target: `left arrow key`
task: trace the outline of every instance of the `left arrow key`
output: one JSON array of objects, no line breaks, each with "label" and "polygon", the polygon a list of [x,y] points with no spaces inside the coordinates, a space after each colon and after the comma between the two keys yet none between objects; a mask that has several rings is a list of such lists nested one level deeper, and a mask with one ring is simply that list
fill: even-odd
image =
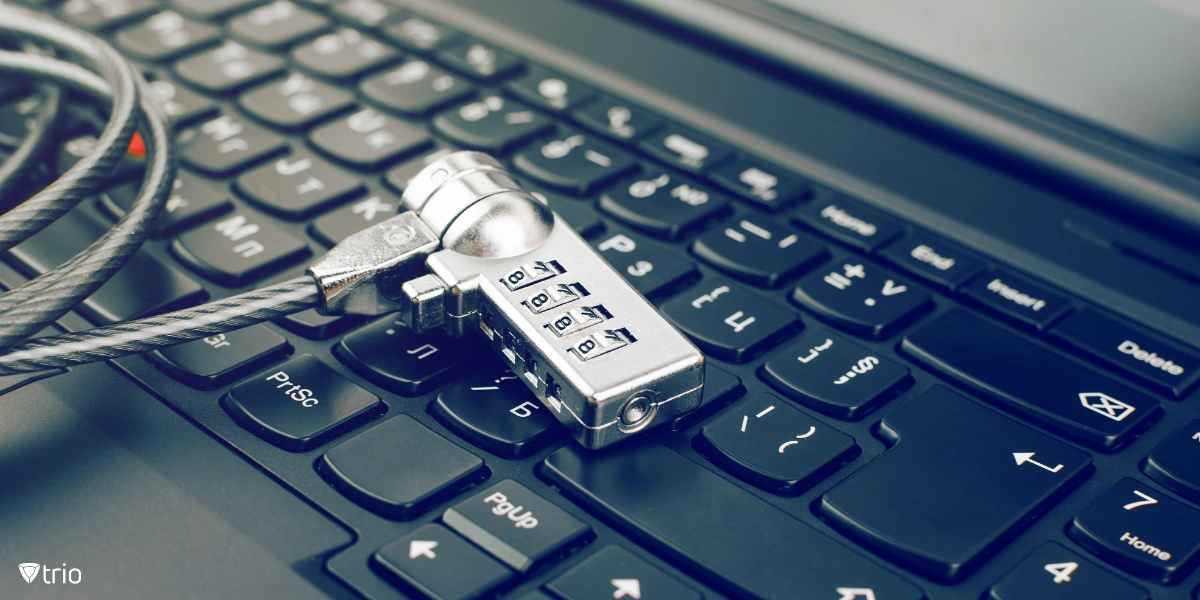
[{"label": "left arrow key", "polygon": [[427,524],[376,551],[371,560],[372,567],[382,575],[406,589],[415,591],[434,600],[470,600],[484,596],[514,576],[511,571],[444,527],[436,524]]}]

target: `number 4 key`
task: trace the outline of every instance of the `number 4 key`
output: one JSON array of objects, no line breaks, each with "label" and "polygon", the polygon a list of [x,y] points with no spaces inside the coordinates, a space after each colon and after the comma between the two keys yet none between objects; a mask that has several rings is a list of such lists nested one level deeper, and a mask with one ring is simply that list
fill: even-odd
[{"label": "number 4 key", "polygon": [[987,600],[1095,600],[1101,598],[1108,600],[1150,600],[1146,591],[1114,574],[1057,543],[1049,542],[1039,547],[991,588]]}]

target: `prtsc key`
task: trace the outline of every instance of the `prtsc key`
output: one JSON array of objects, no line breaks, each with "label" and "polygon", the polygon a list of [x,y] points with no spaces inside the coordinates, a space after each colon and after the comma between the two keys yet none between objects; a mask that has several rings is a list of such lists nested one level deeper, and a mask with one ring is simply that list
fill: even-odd
[{"label": "prtsc key", "polygon": [[[321,283],[325,310],[349,313],[379,314],[384,309],[395,310],[417,334],[441,326],[452,336],[476,335],[505,358],[512,369],[586,448],[599,448],[690,411],[700,403],[704,369],[704,355],[558,216],[518,185],[497,161],[479,152],[457,152],[430,164],[410,181],[401,201],[409,211],[391,218],[389,227],[373,228],[350,237],[309,271]],[[395,255],[391,262],[378,260],[381,255]]]}]

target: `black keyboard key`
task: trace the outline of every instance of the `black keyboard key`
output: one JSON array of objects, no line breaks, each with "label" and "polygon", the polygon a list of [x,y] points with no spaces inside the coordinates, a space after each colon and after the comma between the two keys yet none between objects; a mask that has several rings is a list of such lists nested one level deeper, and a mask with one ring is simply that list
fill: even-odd
[{"label": "black keyboard key", "polygon": [[282,72],[284,67],[283,58],[246,47],[236,42],[228,41],[216,48],[178,61],[175,66],[175,73],[186,82],[212,94],[228,92],[254,83]]},{"label": "black keyboard key", "polygon": [[1085,307],[1068,316],[1051,330],[1051,335],[1073,348],[1092,356],[1099,361],[1131,374],[1161,391],[1180,396],[1184,395],[1200,377],[1200,353],[1136,325],[1115,319],[1093,309]]},{"label": "black keyboard key", "polygon": [[375,552],[372,557],[372,566],[393,581],[431,600],[478,600],[514,576],[511,571],[444,527],[436,524],[426,524]]},{"label": "black keyboard key", "polygon": [[1111,564],[1138,576],[1166,583],[1175,583],[1188,576],[1200,559],[1200,511],[1174,499],[1156,489],[1131,478],[1124,478],[1092,503],[1074,519],[1068,528],[1068,535],[1085,548]]},{"label": "black keyboard key", "polygon": [[419,17],[403,14],[387,20],[382,30],[385,36],[394,42],[414,51],[425,52],[448,45],[460,38],[462,34],[441,24]]},{"label": "black keyboard key", "polygon": [[922,232],[906,233],[898,240],[879,251],[880,256],[899,267],[912,274],[948,289],[957,289],[984,268],[983,261],[966,251]]},{"label": "black keyboard key", "polygon": [[523,458],[562,438],[564,430],[555,418],[514,374],[504,369],[491,369],[462,381],[442,391],[430,407],[431,412],[449,428],[471,443],[497,455],[512,458]]},{"label": "black keyboard key", "polygon": [[331,79],[340,80],[351,79],[391,61],[398,57],[399,53],[391,47],[350,28],[342,28],[337,31],[322,36],[293,50],[292,57],[297,66],[317,75]]},{"label": "black keyboard key", "polygon": [[[864,589],[880,600],[919,600],[925,597],[922,591],[704,467],[652,441],[643,439],[630,441],[602,453],[588,452],[571,444],[551,454],[543,464],[542,474],[563,493],[646,545],[657,555],[691,568],[712,585],[733,596],[759,598],[839,598],[839,589]],[[650,465],[652,480],[629,476],[633,473],[644,473]]]},{"label": "black keyboard key", "polygon": [[379,26],[391,16],[399,14],[399,9],[379,0],[344,0],[332,5],[331,13],[335,17],[348,23],[369,29],[373,29]]},{"label": "black keyboard key", "polygon": [[761,374],[766,381],[789,397],[818,411],[841,419],[858,420],[873,410],[883,401],[911,382],[909,370],[901,364],[862,347],[833,332],[818,329],[809,331],[777,353],[766,363]]},{"label": "black keyboard key", "polygon": [[192,168],[216,176],[228,175],[253,163],[284,151],[286,147],[284,139],[238,117],[230,115],[223,115],[182,132],[178,137],[180,155],[183,163]]},{"label": "black keyboard key", "polygon": [[517,57],[488,43],[470,39],[462,39],[439,50],[437,54],[442,63],[470,77],[486,83],[496,82],[510,76],[522,68],[523,64]]},{"label": "black keyboard key", "polygon": [[712,172],[710,178],[723,187],[756,206],[774,212],[781,210],[807,198],[813,192],[806,181],[776,166],[750,156],[739,156]]},{"label": "black keyboard key", "polygon": [[762,394],[741,404],[703,428],[696,442],[701,452],[721,468],[750,483],[776,493],[788,495],[798,494],[857,456],[859,449],[852,438],[815,420],[774,395]]},{"label": "black keyboard key", "polygon": [[599,234],[604,230],[604,224],[595,212],[589,205],[552,192],[545,192],[530,188],[527,188],[532,196],[546,205],[568,223],[578,234],[586,239]]},{"label": "black keyboard key", "polygon": [[488,470],[481,459],[463,449],[406,415],[398,415],[343,442],[326,452],[317,463],[317,469],[333,487],[359,505],[385,518],[403,520],[413,519],[454,494],[486,477]]},{"label": "black keyboard key", "polygon": [[594,99],[597,95],[594,89],[571,78],[566,77],[539,66],[531,66],[526,74],[510,83],[507,87],[513,94],[534,105],[550,111],[564,111],[577,109]]},{"label": "black keyboard key", "polygon": [[648,135],[664,125],[662,119],[640,108],[607,96],[602,96],[597,100],[572,113],[572,118],[582,125],[596,132],[621,141],[634,141]]},{"label": "black keyboard key", "polygon": [[589,526],[514,480],[509,479],[497,483],[446,510],[442,517],[443,523],[474,543],[517,572],[524,573],[581,541],[591,531]]},{"label": "black keyboard key", "polygon": [[342,161],[363,169],[375,169],[385,162],[395,160],[417,151],[430,144],[430,138],[423,128],[382,114],[373,109],[366,108],[314,130],[310,136],[311,143],[324,152]]},{"label": "black keyboard key", "polygon": [[236,180],[237,189],[243,196],[265,210],[292,219],[301,219],[322,211],[333,204],[362,191],[364,187],[363,182],[356,176],[306,152],[301,151],[243,174]]},{"label": "black keyboard key", "polygon": [[250,373],[261,369],[281,359],[291,351],[286,339],[263,325],[254,325],[249,327],[211,336],[155,351],[148,355],[157,365],[174,378],[194,388],[208,390],[224,386]]},{"label": "black keyboard key", "polygon": [[[145,250],[139,250],[103,285],[79,305],[78,311],[91,322],[98,325],[106,325],[184,308],[202,302],[207,296],[203,288],[194,280],[178,270],[156,259]],[[25,275],[32,278],[50,270],[82,251],[110,229],[110,225],[80,209],[76,209],[59,218],[44,229],[12,249],[7,256],[11,264]]]},{"label": "black keyboard key", "polygon": [[316,80],[297,72],[292,72],[283,80],[264,84],[241,95],[239,99],[240,106],[249,113],[274,126],[286,129],[300,129],[349,107],[354,103],[354,96],[350,92]]},{"label": "black keyboard key", "polygon": [[102,31],[135,20],[152,12],[157,6],[153,0],[121,0],[117,1],[101,0],[69,0],[62,5],[61,13],[64,19],[72,24],[91,31]]},{"label": "black keyboard key", "polygon": [[1125,443],[1131,436],[1154,420],[1160,411],[1157,401],[1077,362],[958,308],[940,315],[905,337],[901,347],[903,351],[936,371],[981,394],[993,402],[1039,425],[1069,436],[1098,449],[1112,451]]},{"label": "black keyboard key", "polygon": [[276,0],[232,19],[228,24],[229,32],[240,41],[255,46],[275,50],[321,31],[329,25],[329,20],[320,15],[286,0]]},{"label": "black keyboard key", "polygon": [[827,258],[828,253],[824,245],[787,227],[776,224],[773,220],[748,214],[744,218],[728,223],[726,227],[714,229],[700,236],[693,242],[692,251],[712,266],[742,280],[765,287],[778,287],[791,278],[810,269]]},{"label": "black keyboard key", "polygon": [[705,376],[701,402],[699,406],[691,411],[667,423],[666,428],[677,431],[685,429],[703,420],[742,395],[746,391],[740,379],[732,374],[708,362],[705,366]]},{"label": "black keyboard key", "polygon": [[359,317],[346,315],[325,315],[320,313],[315,309],[309,309],[288,315],[277,320],[276,323],[288,330],[309,339],[318,340],[328,339],[362,323],[363,319]]},{"label": "black keyboard key", "polygon": [[644,296],[651,297],[665,294],[696,277],[698,272],[694,263],[682,257],[677,253],[631,233],[612,232],[593,244],[599,253],[603,257]]},{"label": "black keyboard key", "polygon": [[380,386],[405,396],[419,396],[471,356],[470,348],[465,341],[450,337],[439,329],[417,337],[399,321],[387,316],[344,337],[335,349],[337,356],[358,373]]},{"label": "black keyboard key", "polygon": [[188,89],[177,85],[169,81],[159,79],[149,83],[149,90],[159,102],[165,115],[170,118],[171,124],[177,128],[187,125],[196,120],[207,116],[216,111],[217,106],[215,102]]},{"label": "black keyboard key", "polygon": [[819,511],[846,535],[917,573],[942,581],[960,580],[977,567],[989,553],[1010,540],[1037,515],[1053,504],[1091,470],[1091,458],[1087,454],[980,405],[940,385],[926,391],[883,419],[880,430],[893,444],[890,449],[822,497]]},{"label": "black keyboard key", "polygon": [[169,4],[174,8],[186,14],[205,19],[215,19],[264,3],[265,0],[169,0]]},{"label": "black keyboard key", "polygon": [[702,600],[702,596],[693,589],[620,546],[610,545],[593,554],[584,561],[548,583],[546,587],[564,600],[603,600],[628,598],[632,600],[647,599]]},{"label": "black keyboard key", "polygon": [[638,146],[645,152],[673,166],[697,173],[713,170],[734,155],[731,147],[712,138],[680,126],[670,124],[663,130],[643,140]]},{"label": "black keyboard key", "polygon": [[735,362],[745,362],[791,333],[800,326],[798,318],[792,310],[747,290],[734,282],[721,278],[711,278],[694,287],[686,293],[664,303],[660,310],[703,350],[720,359]]},{"label": "black keyboard key", "polygon": [[240,209],[233,214],[212,224],[183,233],[170,246],[172,253],[185,264],[202,275],[218,283],[229,286],[240,286],[261,278],[311,255],[305,242],[264,218]]},{"label": "black keyboard key", "polygon": [[316,447],[354,427],[362,420],[384,406],[379,398],[358,386],[311,355],[305,354],[292,359],[282,365],[260,373],[233,387],[222,399],[223,406],[233,419],[246,429],[280,448],[294,452],[302,452]]},{"label": "black keyboard key", "polygon": [[165,61],[201,48],[217,40],[220,35],[220,29],[211,25],[193,21],[174,11],[166,10],[151,16],[140,23],[121,30],[116,37],[116,42],[120,49],[148,61]]},{"label": "black keyboard key", "polygon": [[878,266],[864,263],[849,257],[846,262],[809,275],[798,282],[792,296],[793,300],[829,322],[852,333],[879,338],[886,337],[933,306],[930,294],[916,287],[909,282]]},{"label": "black keyboard key", "polygon": [[519,173],[548,186],[580,196],[586,196],[599,187],[637,168],[637,164],[631,155],[605,144],[596,142],[579,133],[565,132],[565,134],[528,148],[513,157],[513,165]]},{"label": "black keyboard key", "polygon": [[1146,474],[1167,488],[1192,501],[1200,503],[1200,420],[1194,420],[1173,433],[1149,455],[1144,464],[1143,469]]},{"label": "black keyboard key", "polygon": [[[228,193],[223,189],[182,170],[178,172],[172,193],[168,198],[153,237],[169,237],[195,225],[211,219],[232,209]],[[141,186],[140,179],[122,183],[109,189],[102,197],[100,205],[107,214],[115,220],[123,217],[134,204]]]},{"label": "black keyboard key", "polygon": [[423,116],[465,98],[474,92],[474,88],[468,81],[419,59],[413,59],[395,68],[364,80],[360,86],[360,90],[366,98],[385,108],[414,116]]},{"label": "black keyboard key", "polygon": [[347,205],[317,219],[310,228],[310,233],[325,245],[332,247],[350,235],[374,224],[388,219],[397,214],[401,205],[399,199],[381,192]]},{"label": "black keyboard key", "polygon": [[494,153],[504,153],[513,147],[550,130],[552,123],[548,118],[531,110],[527,106],[496,95],[490,95],[482,99],[439,114],[433,121],[433,128],[442,135],[467,147]]},{"label": "black keyboard key", "polygon": [[704,185],[659,171],[653,171],[612,187],[601,196],[598,206],[605,212],[637,229],[661,238],[676,239],[729,212],[729,202],[724,196],[710,191]]},{"label": "black keyboard key", "polygon": [[903,227],[896,221],[875,210],[853,201],[843,198],[813,203],[796,214],[796,220],[833,239],[868,252],[872,252],[903,232]]},{"label": "black keyboard key", "polygon": [[1049,542],[1039,547],[990,589],[988,600],[1093,600],[1101,598],[1116,600],[1151,600],[1146,591],[1110,573],[1106,570],[1057,543]]},{"label": "black keyboard key", "polygon": [[1070,300],[1026,278],[1005,271],[995,270],[975,279],[962,288],[962,293],[985,307],[1026,326],[1030,326],[1044,331],[1070,309]]}]

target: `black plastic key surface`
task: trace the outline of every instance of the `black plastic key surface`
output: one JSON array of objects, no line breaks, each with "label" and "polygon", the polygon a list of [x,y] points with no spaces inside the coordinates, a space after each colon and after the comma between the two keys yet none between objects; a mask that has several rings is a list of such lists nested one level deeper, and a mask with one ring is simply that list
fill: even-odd
[{"label": "black plastic key surface", "polygon": [[220,35],[220,29],[211,25],[191,20],[174,11],[164,10],[122,30],[116,35],[116,43],[121,50],[148,61],[164,61],[193,51],[215,41]]},{"label": "black plastic key surface", "polygon": [[265,0],[169,0],[169,4],[177,10],[189,15],[204,19],[214,19],[261,4]]},{"label": "black plastic key surface", "polygon": [[992,587],[987,598],[991,600],[1096,600],[1102,598],[1109,600],[1151,600],[1146,591],[1130,583],[1057,543],[1049,542],[1039,547]]},{"label": "black plastic key surface", "polygon": [[766,490],[785,495],[799,494],[856,456],[860,451],[852,438],[810,417],[773,394],[762,394],[742,402],[705,427],[695,441],[700,451],[716,464],[734,475]]},{"label": "black plastic key surface", "polygon": [[324,244],[331,247],[352,234],[398,214],[401,205],[399,199],[389,194],[381,193],[371,195],[363,199],[353,202],[317,219],[310,227],[310,233]]},{"label": "black plastic key surface", "polygon": [[442,522],[517,572],[524,573],[580,542],[592,531],[589,526],[528,488],[512,479],[501,481],[450,507],[442,514]]},{"label": "black plastic key surface", "polygon": [[197,120],[205,117],[216,111],[217,106],[215,102],[190,90],[163,79],[159,79],[149,83],[148,90],[159,102],[165,115],[170,119],[171,124],[176,128],[188,125]]},{"label": "black plastic key surface", "polygon": [[1193,420],[1175,432],[1150,453],[1143,466],[1144,472],[1160,484],[1194,502],[1200,503],[1200,420]]},{"label": "black plastic key surface", "polygon": [[536,65],[530,67],[523,76],[513,81],[507,86],[510,92],[522,99],[541,108],[552,111],[563,111],[575,109],[585,105],[596,97],[596,90],[578,81]]},{"label": "black plastic key surface", "polygon": [[699,406],[691,411],[667,423],[665,427],[672,430],[680,430],[685,429],[703,420],[742,395],[745,391],[745,387],[738,377],[708,362],[705,366],[705,376],[701,402]]},{"label": "black plastic key surface", "polygon": [[317,463],[317,469],[329,483],[354,502],[386,518],[401,520],[413,519],[457,492],[485,478],[488,472],[483,460],[463,449],[406,415],[397,415],[341,443],[327,451]]},{"label": "black plastic key surface", "polygon": [[974,279],[961,288],[962,293],[979,304],[1015,322],[1044,331],[1070,309],[1070,301],[1056,292],[1050,290],[1045,286],[1034,282],[1026,278],[1004,270],[993,270]]},{"label": "black plastic key surface", "polygon": [[707,172],[719,166],[733,156],[732,148],[710,137],[674,124],[668,124],[664,130],[643,139],[639,146],[645,152],[673,166],[695,173]]},{"label": "black plastic key surface", "polygon": [[653,171],[615,185],[603,194],[599,201],[599,207],[608,214],[639,230],[661,238],[676,239],[708,222],[729,212],[729,201],[721,194],[711,191],[707,186],[660,171]]},{"label": "black plastic key surface", "polygon": [[1129,373],[1160,390],[1178,397],[1186,393],[1200,378],[1200,352],[1135,325],[1109,316],[1097,310],[1085,307],[1069,315],[1051,330],[1051,335],[1065,344],[1089,355],[1101,362]]},{"label": "black plastic key surface", "polygon": [[562,135],[536,144],[517,154],[512,160],[517,172],[545,185],[580,196],[586,196],[599,187],[635,169],[637,165],[632,156],[607,144],[597,142],[582,134],[567,131]]},{"label": "black plastic key surface", "polygon": [[197,389],[208,390],[218,388],[281,359],[292,351],[286,339],[263,325],[254,325],[245,328],[196,340],[154,351],[148,355],[159,367],[178,380]]},{"label": "black plastic key surface", "polygon": [[393,317],[384,317],[345,336],[335,348],[336,355],[346,364],[369,380],[396,393],[407,396],[419,396],[470,357],[471,347],[467,341],[452,338],[440,329],[418,336]]},{"label": "black plastic key surface", "polygon": [[347,108],[353,104],[354,96],[349,92],[294,71],[284,79],[267,83],[243,93],[239,99],[239,105],[250,114],[274,126],[286,129],[300,129]]},{"label": "black plastic key surface", "polygon": [[299,151],[241,175],[236,181],[237,190],[248,200],[271,213],[294,219],[301,219],[320,212],[346,198],[361,193],[364,186],[360,178],[305,151]]},{"label": "black plastic key surface", "polygon": [[643,438],[624,443],[603,452],[589,452],[571,445],[554,452],[543,462],[542,474],[565,495],[645,545],[654,553],[689,569],[702,579],[732,596],[774,600],[801,598],[838,598],[853,589],[869,590],[879,600],[919,600],[925,597],[921,590],[704,467],[651,440]]},{"label": "black plastic key surface", "polygon": [[497,455],[512,458],[520,458],[528,456],[562,437],[565,431],[545,407],[512,372],[502,368],[486,369],[443,390],[430,406],[430,411],[449,428],[471,443]]},{"label": "black plastic key surface", "polygon": [[317,33],[329,25],[328,19],[318,14],[297,5],[288,0],[275,0],[230,20],[227,26],[232,36],[247,44],[269,49],[276,49]]},{"label": "black plastic key surface", "polygon": [[946,388],[935,385],[883,419],[879,430],[893,445],[887,451],[822,497],[819,509],[822,515],[849,537],[908,568],[936,580],[951,581],[961,579],[980,564],[990,551],[1012,539],[1033,517],[1052,505],[1091,471],[1091,456],[974,402]]},{"label": "black plastic key surface", "polygon": [[1092,503],[1072,521],[1067,530],[1069,536],[1089,551],[1115,566],[1135,575],[1164,583],[1175,583],[1188,576],[1200,560],[1200,510],[1173,499],[1156,488],[1126,477],[1120,481]]},{"label": "black plastic key surface", "polygon": [[783,210],[806,198],[812,193],[809,184],[804,180],[779,167],[756,158],[747,156],[739,156],[712,172],[709,177],[723,187],[756,206],[772,212]]},{"label": "black plastic key surface", "polygon": [[648,297],[664,294],[696,276],[697,272],[695,264],[674,252],[632,233],[614,231],[602,237],[593,244],[597,251],[624,277],[641,293]]},{"label": "black plastic key surface", "polygon": [[875,210],[845,198],[836,198],[812,203],[796,214],[796,220],[834,239],[868,252],[872,252],[901,233],[904,229],[899,223]]},{"label": "black plastic key surface", "polygon": [[957,289],[984,268],[983,261],[969,252],[949,243],[922,232],[912,232],[904,235],[879,251],[879,255],[893,264],[910,273],[948,289]]},{"label": "black plastic key surface", "polygon": [[774,220],[751,215],[747,215],[701,235],[693,242],[692,252],[713,266],[733,276],[753,284],[768,287],[778,287],[795,275],[806,271],[828,258],[828,253],[824,245],[804,234],[778,224]]},{"label": "black plastic key surface", "polygon": [[579,234],[586,239],[592,238],[604,230],[605,226],[597,214],[586,204],[554,192],[542,191],[528,186],[527,189],[534,198],[540,201],[561,217]]},{"label": "black plastic key surface", "polygon": [[125,0],[121,2],[109,2],[102,0],[74,0],[62,4],[62,16],[69,23],[91,31],[102,31],[137,19],[153,11],[157,6],[153,0]]},{"label": "black plastic key surface", "polygon": [[230,416],[243,427],[276,446],[292,452],[302,452],[320,445],[350,429],[382,407],[380,399],[357,385],[311,355],[305,354],[259,373],[232,388],[222,399],[222,404]]},{"label": "black plastic key surface", "polygon": [[805,331],[802,336],[773,355],[763,368],[761,374],[766,381],[789,397],[818,411],[842,419],[854,420],[862,418],[896,390],[912,381],[908,368],[886,357],[866,349],[840,335],[824,329]]},{"label": "black plastic key surface", "polygon": [[384,182],[398,195],[402,195],[411,180],[423,169],[430,164],[453,152],[452,149],[439,142],[435,142],[433,146],[402,162],[398,165],[389,169],[384,176]]},{"label": "black plastic key surface", "polygon": [[[154,237],[168,237],[231,210],[232,206],[228,192],[181,169],[177,174],[173,189],[165,204],[164,210],[154,233]],[[131,180],[108,189],[102,196],[100,205],[105,213],[115,220],[121,218],[134,205],[141,187],[141,180]]]},{"label": "black plastic key surface", "polygon": [[401,14],[388,19],[383,25],[382,32],[388,39],[408,49],[420,52],[427,52],[450,44],[460,38],[462,34],[448,27],[421,17],[414,16],[410,14]]},{"label": "black plastic key surface", "polygon": [[791,309],[749,291],[740,285],[724,278],[711,278],[663,304],[661,310],[673,324],[686,334],[703,350],[718,358],[735,362],[745,362],[799,327],[799,319]]},{"label": "black plastic key surface", "polygon": [[351,28],[342,28],[332,33],[326,34],[296,48],[292,52],[292,59],[298,67],[307,71],[326,78],[338,80],[349,80],[398,58],[399,54],[394,48]]},{"label": "black plastic key surface", "polygon": [[437,55],[441,62],[461,73],[485,83],[497,82],[512,75],[521,69],[523,64],[519,58],[508,52],[485,42],[472,39],[461,39],[438,50]]},{"label": "black plastic key surface", "polygon": [[552,123],[548,118],[515,101],[507,100],[498,95],[489,95],[481,99],[444,112],[435,117],[432,124],[435,130],[444,136],[467,147],[494,153],[504,153],[515,146],[551,129]]},{"label": "black plastic key surface", "polygon": [[1161,410],[1156,400],[1060,354],[993,323],[959,309],[954,309],[938,316],[906,336],[901,346],[904,352],[966,388],[976,391],[994,403],[1032,422],[1076,439],[1090,446],[1107,451],[1116,450],[1142,428],[1153,421]]},{"label": "black plastic key surface", "polygon": [[462,77],[452,74],[421,59],[412,59],[396,67],[363,80],[359,89],[366,98],[384,108],[415,116],[423,116],[463,99],[474,92],[474,86]]},{"label": "black plastic key surface", "polygon": [[185,165],[195,170],[217,176],[229,175],[258,161],[282,152],[287,148],[284,139],[236,116],[226,114],[205,122],[194,128],[183,131],[178,137],[180,158]]},{"label": "black plastic key surface", "polygon": [[183,80],[210,93],[223,93],[255,83],[282,71],[284,67],[283,59],[275,55],[246,47],[236,42],[228,41],[217,48],[179,60],[175,66],[175,73]]},{"label": "black plastic key surface", "polygon": [[546,588],[565,600],[608,600],[616,598],[655,600],[702,600],[702,596],[694,589],[620,546],[610,545],[598,551],[579,564],[548,583]]},{"label": "black plastic key surface", "polygon": [[390,17],[400,14],[400,9],[379,0],[343,0],[336,3],[328,0],[321,0],[330,3],[332,16],[348,23],[370,29],[374,29],[379,26]]},{"label": "black plastic key surface", "polygon": [[179,260],[202,275],[223,285],[238,286],[264,277],[310,255],[310,251],[306,243],[267,219],[244,210],[240,210],[211,224],[185,232],[172,242],[170,249]]},{"label": "black plastic key surface", "polygon": [[634,141],[652,133],[663,125],[662,119],[645,110],[608,96],[602,96],[597,100],[572,113],[572,118],[583,126],[599,133],[621,141]]},{"label": "black plastic key surface", "polygon": [[384,115],[372,108],[364,108],[343,118],[318,128],[310,134],[310,141],[314,146],[330,156],[361,169],[374,169],[389,161],[395,160],[417,151],[430,144],[428,133],[421,127]]},{"label": "black plastic key surface", "polygon": [[930,294],[886,269],[850,257],[843,261],[837,261],[800,280],[793,291],[792,299],[825,320],[846,331],[860,335],[877,338],[885,338],[930,308],[932,303]]},{"label": "black plastic key surface", "polygon": [[375,552],[371,557],[372,567],[389,579],[431,600],[477,600],[512,578],[513,572],[440,524],[426,524]]}]

